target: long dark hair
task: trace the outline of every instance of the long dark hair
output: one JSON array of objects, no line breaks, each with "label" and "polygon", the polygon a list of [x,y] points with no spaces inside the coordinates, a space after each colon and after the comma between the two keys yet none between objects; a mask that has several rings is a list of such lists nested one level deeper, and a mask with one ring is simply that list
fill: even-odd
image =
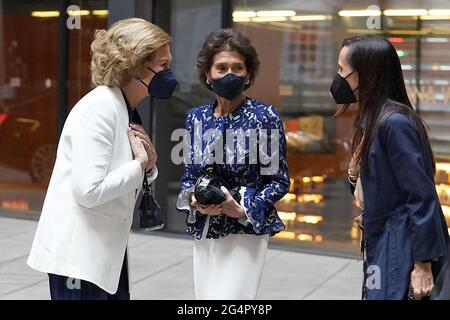
[{"label": "long dark hair", "polygon": [[[359,81],[359,105],[354,122],[353,149],[352,153],[362,168],[367,165],[369,150],[377,130],[381,123],[388,117],[394,113],[400,113],[404,114],[414,121],[421,137],[427,144],[434,167],[435,163],[425,123],[415,111],[408,97],[400,62],[396,50],[390,42],[381,36],[365,35],[348,38],[343,41],[342,47],[349,47],[348,56],[348,61],[353,70],[358,73]],[[349,107],[349,103],[337,109],[336,116],[342,115]],[[361,147],[359,153],[354,152],[361,142]]]}]

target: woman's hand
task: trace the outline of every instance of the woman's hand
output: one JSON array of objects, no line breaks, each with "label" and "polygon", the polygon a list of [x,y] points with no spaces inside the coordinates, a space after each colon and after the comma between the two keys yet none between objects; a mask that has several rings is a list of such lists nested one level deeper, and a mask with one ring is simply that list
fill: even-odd
[{"label": "woman's hand", "polygon": [[133,154],[135,158],[141,165],[142,169],[146,168],[148,165],[148,155],[141,141],[138,137],[136,137],[132,130],[128,127],[127,132],[128,136],[131,146]]},{"label": "woman's hand", "polygon": [[359,144],[351,158],[349,165],[349,171],[348,169],[349,176],[353,181],[357,181],[356,180],[359,176],[360,170],[360,166],[356,159],[361,151],[362,141],[364,140],[361,140],[360,144]]},{"label": "woman's hand", "polygon": [[359,176],[359,166],[357,162],[356,163],[356,158],[354,154],[351,159],[349,164],[349,168],[348,173],[349,173],[349,177],[353,180]]},{"label": "woman's hand", "polygon": [[414,269],[411,273],[410,286],[416,300],[419,300],[423,298],[431,295],[431,292],[434,286],[433,281],[433,277],[431,267],[431,262],[424,263],[420,262],[416,262],[414,265]]},{"label": "woman's hand", "polygon": [[223,213],[228,216],[234,218],[240,218],[245,216],[245,212],[243,207],[238,203],[236,201],[231,195],[227,189],[226,187],[222,186],[221,189],[224,193],[226,197],[225,201],[220,204],[222,208]]},{"label": "woman's hand", "polygon": [[196,208],[200,213],[210,215],[219,215],[222,213],[222,209],[221,205],[205,205],[199,204],[195,198],[195,197],[192,193],[191,202],[191,206]]},{"label": "woman's hand", "polygon": [[148,157],[148,162],[146,167],[146,171],[148,171],[152,169],[155,165],[157,160],[157,156],[155,148],[150,139],[144,128],[140,125],[132,123],[131,122],[130,126],[134,135],[140,139],[147,153]]}]

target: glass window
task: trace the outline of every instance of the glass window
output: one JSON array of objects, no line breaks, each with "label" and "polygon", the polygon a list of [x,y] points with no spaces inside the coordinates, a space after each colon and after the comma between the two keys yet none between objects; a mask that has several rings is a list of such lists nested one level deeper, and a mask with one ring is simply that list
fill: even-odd
[{"label": "glass window", "polygon": [[107,29],[108,17],[107,0],[92,0],[84,1],[71,1],[71,5],[76,5],[81,9],[80,24],[80,28],[75,28],[69,31],[69,80],[68,78],[69,89],[68,106],[70,110],[78,101],[78,100],[94,87],[91,82],[90,65],[91,59],[90,46],[95,34],[96,29]]},{"label": "glass window", "polygon": [[0,51],[0,181],[0,204],[2,209],[25,211],[37,211],[41,208],[46,186],[55,155],[56,127],[56,109],[57,89],[56,84],[58,76],[57,64],[58,58],[58,18],[42,18],[39,13],[58,10],[58,1],[46,1],[38,3],[31,1],[0,1],[0,41],[2,45]]},{"label": "glass window", "polygon": [[213,94],[201,85],[194,67],[196,63],[198,54],[207,35],[221,27],[221,1],[198,0],[171,0],[170,32],[172,39],[172,53],[173,57],[172,68],[179,83],[172,98],[165,102],[158,101],[169,105],[156,105],[157,113],[161,120],[156,122],[157,134],[156,140],[158,153],[158,164],[160,168],[160,174],[156,184],[156,191],[163,189],[167,192],[161,192],[161,201],[166,201],[162,205],[167,214],[167,230],[184,233],[186,228],[185,223],[185,216],[176,211],[175,205],[179,190],[179,182],[184,168],[181,163],[174,164],[170,157],[172,149],[179,141],[170,142],[173,130],[184,127],[187,112],[195,106],[211,101]]},{"label": "glass window", "polygon": [[[57,128],[57,99],[58,67],[61,51],[59,45],[59,1],[18,1],[2,0],[0,4],[0,90],[0,209],[14,212],[39,213],[41,208],[53,166],[56,154]],[[78,99],[90,89],[90,54],[89,47],[95,28],[106,28],[106,1],[80,1],[72,3],[81,8],[80,29],[69,30],[69,98],[68,108],[72,107]]]},{"label": "glass window", "polygon": [[[361,235],[354,218],[360,214],[354,203],[347,180],[347,171],[351,147],[352,113],[340,118],[332,117],[337,108],[329,93],[329,88],[336,71],[338,53],[343,39],[353,35],[374,33],[386,35],[395,46],[401,61],[411,100],[430,126],[432,143],[438,163],[438,170],[436,178],[437,188],[447,219],[450,219],[450,172],[449,153],[450,61],[450,55],[444,53],[450,50],[450,11],[435,11],[450,8],[448,1],[423,1],[421,10],[409,11],[418,8],[407,1],[271,1],[235,0],[233,14],[234,27],[250,37],[261,58],[261,71],[254,87],[247,92],[250,96],[275,105],[283,118],[288,145],[288,157],[291,179],[291,190],[277,206],[281,217],[288,228],[274,237],[276,243],[354,255],[358,255]],[[383,11],[369,5],[380,5],[388,11]],[[403,10],[391,11],[398,8]]]}]

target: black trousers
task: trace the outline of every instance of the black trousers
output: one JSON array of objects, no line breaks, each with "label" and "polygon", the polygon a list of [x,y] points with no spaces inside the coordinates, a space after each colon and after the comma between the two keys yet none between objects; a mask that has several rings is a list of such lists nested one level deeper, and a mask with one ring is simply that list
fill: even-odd
[{"label": "black trousers", "polygon": [[122,268],[117,292],[114,294],[110,294],[91,282],[78,279],[75,279],[64,276],[52,274],[48,274],[49,278],[49,283],[51,298],[53,300],[130,300],[127,264],[127,255],[126,252]]}]

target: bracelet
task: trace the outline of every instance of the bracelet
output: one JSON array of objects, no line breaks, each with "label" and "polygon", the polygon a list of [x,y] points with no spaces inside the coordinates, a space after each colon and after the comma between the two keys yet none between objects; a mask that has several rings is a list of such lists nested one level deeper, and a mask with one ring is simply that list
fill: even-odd
[{"label": "bracelet", "polygon": [[354,187],[356,187],[357,181],[358,180],[352,180],[352,178],[350,177],[348,177],[348,180],[350,184]]},{"label": "bracelet", "polygon": [[348,172],[348,174],[349,178],[355,181],[358,179],[359,175],[360,174],[353,174],[352,170],[349,167]]}]

